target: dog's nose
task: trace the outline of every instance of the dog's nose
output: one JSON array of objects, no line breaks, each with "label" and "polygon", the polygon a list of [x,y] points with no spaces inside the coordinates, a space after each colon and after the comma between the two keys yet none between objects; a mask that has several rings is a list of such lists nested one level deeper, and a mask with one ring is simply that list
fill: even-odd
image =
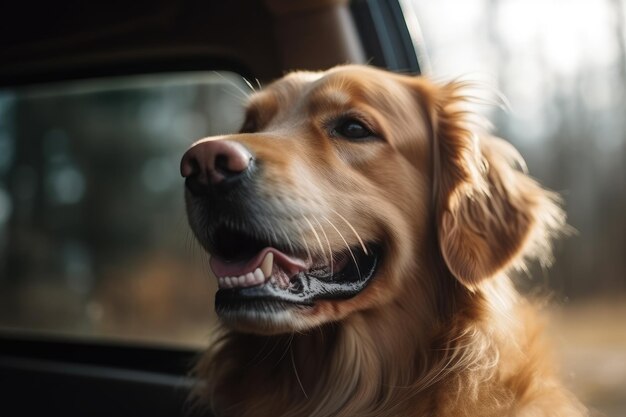
[{"label": "dog's nose", "polygon": [[186,178],[186,185],[192,193],[197,194],[214,185],[234,185],[252,166],[253,156],[243,145],[235,141],[223,140],[210,140],[200,142],[190,148],[183,156],[181,163],[181,175]]}]

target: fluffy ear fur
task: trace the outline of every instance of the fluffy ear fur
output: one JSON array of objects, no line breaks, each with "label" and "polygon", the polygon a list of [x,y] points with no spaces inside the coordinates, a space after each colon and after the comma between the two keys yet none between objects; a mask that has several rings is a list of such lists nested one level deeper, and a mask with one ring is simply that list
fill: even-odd
[{"label": "fluffy ear fur", "polygon": [[434,163],[433,167],[434,201],[440,249],[447,265],[456,278],[470,289],[474,289],[482,281],[511,266],[523,267],[525,259],[537,257],[545,264],[551,261],[550,241],[553,235],[561,231],[565,224],[565,213],[559,208],[557,195],[544,189],[524,172],[524,161],[514,148],[503,140],[490,136],[468,121],[472,114],[462,109],[463,103],[467,101],[460,91],[466,87],[463,83],[455,82],[439,87],[431,86],[422,90],[432,124]]}]

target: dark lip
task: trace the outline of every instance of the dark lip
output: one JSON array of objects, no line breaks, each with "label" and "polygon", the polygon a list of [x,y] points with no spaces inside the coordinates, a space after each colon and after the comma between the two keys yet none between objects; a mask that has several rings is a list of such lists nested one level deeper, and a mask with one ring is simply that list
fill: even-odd
[{"label": "dark lip", "polygon": [[344,269],[333,274],[331,279],[325,279],[312,274],[308,271],[301,272],[292,278],[289,287],[283,288],[268,281],[264,285],[252,287],[238,288],[222,288],[216,293],[215,306],[218,314],[223,313],[231,314],[235,311],[260,311],[269,312],[282,311],[292,308],[312,307],[317,300],[349,299],[361,292],[372,281],[380,266],[382,254],[380,246],[371,244],[367,247],[367,255],[360,246],[351,249],[356,260],[356,266],[354,261],[349,262]]}]

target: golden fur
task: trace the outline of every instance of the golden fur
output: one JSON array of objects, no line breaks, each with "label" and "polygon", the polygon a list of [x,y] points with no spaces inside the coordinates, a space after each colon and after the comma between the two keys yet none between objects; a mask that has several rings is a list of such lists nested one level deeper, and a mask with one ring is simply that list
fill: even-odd
[{"label": "golden fur", "polygon": [[[295,223],[300,238],[315,257],[364,241],[383,242],[385,249],[383,264],[370,285],[352,299],[317,301],[313,311],[255,325],[250,323],[220,328],[214,342],[196,367],[195,374],[205,382],[197,387],[197,398],[219,416],[267,416],[576,417],[588,415],[584,407],[559,383],[542,339],[541,321],[530,304],[516,292],[506,272],[534,259],[550,263],[550,239],[564,228],[565,218],[555,194],[545,190],[520,169],[523,161],[511,146],[471,124],[463,105],[462,82],[439,85],[421,77],[410,77],[361,66],[346,66],[319,73],[295,72],[252,95],[242,133],[228,137],[249,147],[264,164],[262,190],[266,205],[272,208],[270,225]],[[328,136],[323,127],[328,119],[347,112],[365,120],[381,139],[358,143]],[[189,201],[189,216],[198,216]]]}]

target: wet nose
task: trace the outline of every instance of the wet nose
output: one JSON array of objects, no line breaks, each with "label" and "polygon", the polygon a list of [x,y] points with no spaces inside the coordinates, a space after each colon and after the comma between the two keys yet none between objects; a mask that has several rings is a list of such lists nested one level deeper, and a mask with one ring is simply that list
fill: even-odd
[{"label": "wet nose", "polygon": [[201,193],[214,185],[225,186],[231,186],[237,183],[251,168],[253,160],[252,154],[240,143],[227,140],[209,140],[200,142],[190,148],[183,156],[181,163],[181,175],[186,178],[186,184],[189,190],[195,194]]}]

